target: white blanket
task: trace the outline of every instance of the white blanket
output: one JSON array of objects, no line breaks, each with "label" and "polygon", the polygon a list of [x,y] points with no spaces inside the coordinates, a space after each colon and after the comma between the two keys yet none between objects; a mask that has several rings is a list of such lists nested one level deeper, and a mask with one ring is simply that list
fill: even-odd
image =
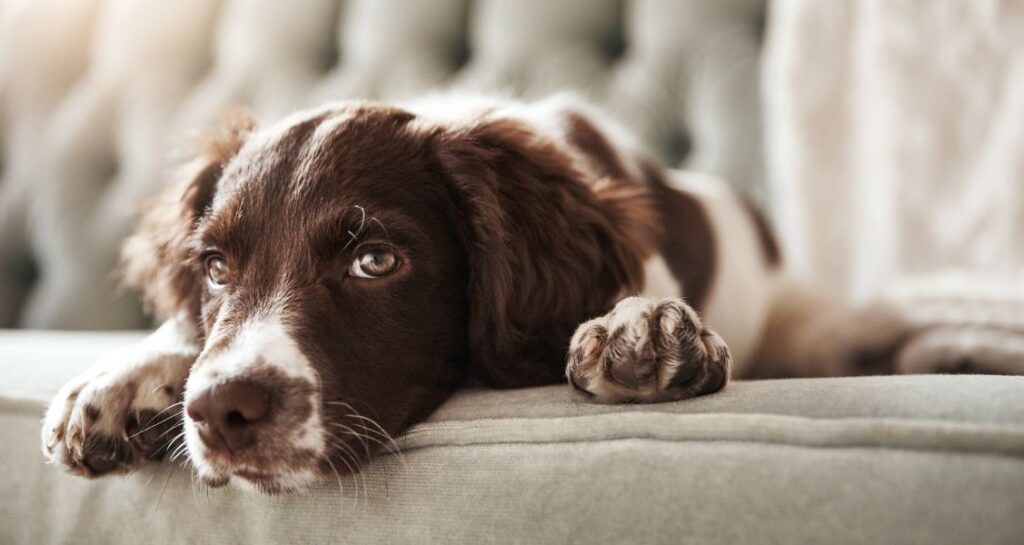
[{"label": "white blanket", "polygon": [[953,273],[991,292],[993,286],[1008,286],[1007,291],[1024,290],[1024,1],[984,0],[937,2],[930,0],[815,1],[781,0],[773,2],[764,76],[765,107],[769,170],[780,231],[789,257],[798,269],[828,285],[865,298],[898,280]]}]

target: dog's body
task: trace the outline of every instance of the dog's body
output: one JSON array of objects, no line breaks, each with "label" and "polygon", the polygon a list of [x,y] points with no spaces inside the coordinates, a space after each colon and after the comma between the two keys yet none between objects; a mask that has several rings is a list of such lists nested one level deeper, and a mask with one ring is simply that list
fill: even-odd
[{"label": "dog's body", "polygon": [[856,364],[891,349],[908,330],[894,315],[879,309],[869,322],[853,307],[821,297],[789,279],[770,231],[758,213],[723,181],[657,167],[628,137],[584,108],[559,98],[532,104],[450,99],[400,107],[348,102],[297,114],[257,133],[244,124],[226,129],[146,218],[125,249],[127,278],[166,323],[145,342],[112,355],[64,387],[49,409],[43,431],[43,451],[53,461],[89,477],[185,448],[202,479],[213,486],[235,479],[269,492],[294,489],[336,471],[354,472],[370,455],[366,440],[383,440],[428,416],[470,373],[494,387],[522,387],[567,381],[601,401],[665,401],[713,393],[731,377],[853,374],[865,370]]}]

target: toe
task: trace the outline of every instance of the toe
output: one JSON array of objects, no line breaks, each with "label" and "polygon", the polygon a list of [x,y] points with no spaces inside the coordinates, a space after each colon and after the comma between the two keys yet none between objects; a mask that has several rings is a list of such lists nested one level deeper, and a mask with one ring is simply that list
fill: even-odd
[{"label": "toe", "polygon": [[122,440],[107,436],[92,436],[86,443],[80,463],[86,468],[91,476],[99,476],[128,465],[131,458],[130,451]]}]

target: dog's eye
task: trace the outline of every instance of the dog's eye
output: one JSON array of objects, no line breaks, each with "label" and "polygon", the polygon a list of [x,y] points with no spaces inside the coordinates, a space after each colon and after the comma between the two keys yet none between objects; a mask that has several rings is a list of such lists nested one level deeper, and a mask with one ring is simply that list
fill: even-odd
[{"label": "dog's eye", "polygon": [[208,280],[211,285],[218,287],[225,285],[228,281],[229,275],[229,271],[227,263],[223,256],[215,254],[207,257],[205,260],[205,264]]},{"label": "dog's eye", "polygon": [[385,251],[370,251],[362,254],[355,259],[350,266],[349,273],[354,276],[362,278],[376,278],[384,276],[394,271],[397,267],[399,263],[397,259],[393,253]]}]

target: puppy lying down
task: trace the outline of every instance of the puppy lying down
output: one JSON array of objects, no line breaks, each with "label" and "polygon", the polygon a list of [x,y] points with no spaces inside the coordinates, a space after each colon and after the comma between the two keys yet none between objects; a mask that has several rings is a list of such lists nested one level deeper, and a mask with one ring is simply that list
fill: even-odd
[{"label": "puppy lying down", "polygon": [[706,176],[667,170],[648,157],[619,130],[581,105],[559,98],[528,104],[459,97],[401,106],[347,101],[297,113],[270,127],[255,129],[245,120],[228,123],[168,188],[124,247],[124,274],[164,324],[144,341],[110,354],[62,388],[48,409],[42,432],[43,453],[54,463],[87,477],[128,469],[173,451],[186,452],[202,481],[213,487],[233,481],[267,493],[296,490],[337,472],[353,472],[373,454],[363,444],[377,444],[425,418],[470,376],[499,389],[566,382],[596,402],[662,402],[715,393],[736,377],[843,375],[886,370],[886,358],[910,330],[898,316],[881,305],[864,311],[822,296],[787,278],[775,241],[762,216],[726,183]]}]

